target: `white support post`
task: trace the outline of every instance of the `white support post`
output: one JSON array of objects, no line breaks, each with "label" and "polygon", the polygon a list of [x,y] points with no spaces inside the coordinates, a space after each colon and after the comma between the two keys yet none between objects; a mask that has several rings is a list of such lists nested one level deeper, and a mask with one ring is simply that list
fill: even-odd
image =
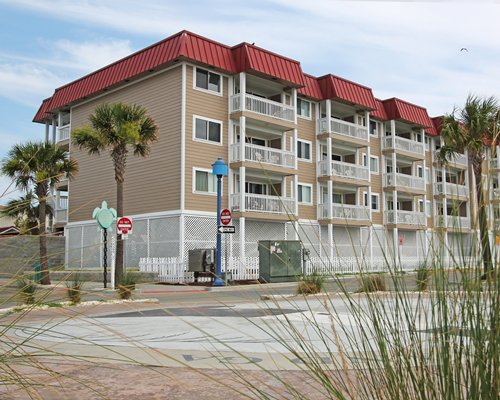
[{"label": "white support post", "polygon": [[57,125],[55,116],[52,120],[52,144],[54,144],[56,143],[56,139]]},{"label": "white support post", "polygon": [[239,223],[240,227],[239,231],[240,237],[239,235],[240,257],[243,262],[244,262],[246,254],[245,247],[245,241],[246,231],[245,220],[244,216],[239,218]]},{"label": "white support post", "polygon": [[47,120],[45,123],[45,142],[48,143],[49,143],[49,139],[50,125]]},{"label": "white support post", "polygon": [[[290,150],[294,152],[295,156],[295,169],[299,168],[298,167],[298,131],[297,129],[293,129],[293,148],[291,149]],[[286,150],[286,144],[284,147],[282,144],[282,150]],[[285,133],[283,133],[283,138],[285,135]]]},{"label": "white support post", "polygon": [[330,133],[331,133],[331,102],[328,98],[325,102],[325,106],[327,125],[327,132]]},{"label": "white support post", "polygon": [[299,213],[298,210],[298,175],[296,174],[294,175],[293,176],[293,196],[295,200],[295,210],[294,214],[298,217]]},{"label": "white support post", "polygon": [[240,213],[242,213],[246,211],[245,199],[246,173],[246,167],[241,166],[239,169],[240,185],[239,189],[240,201]]},{"label": "white support post", "polygon": [[[240,97],[240,107],[241,111],[245,111],[246,107],[245,104],[246,84],[246,73],[242,71],[239,75],[239,79]],[[240,132],[241,130],[241,124],[240,126]]]},{"label": "white support post", "polygon": [[297,90],[296,88],[292,88],[292,105],[294,108],[294,123],[297,124]]},{"label": "white support post", "polygon": [[329,254],[330,262],[333,262],[334,253],[333,234],[333,226],[330,222],[327,226],[328,228],[328,238],[329,250]]}]

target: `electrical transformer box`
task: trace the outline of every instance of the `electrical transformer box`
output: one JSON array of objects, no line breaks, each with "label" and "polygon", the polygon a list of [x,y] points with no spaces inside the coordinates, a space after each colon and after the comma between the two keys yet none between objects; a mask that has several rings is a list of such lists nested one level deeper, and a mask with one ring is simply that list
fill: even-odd
[{"label": "electrical transformer box", "polygon": [[259,258],[259,273],[260,279],[266,282],[277,282],[296,281],[302,274],[302,246],[300,241],[292,240],[278,240],[274,241],[268,240],[263,240],[258,242]]}]

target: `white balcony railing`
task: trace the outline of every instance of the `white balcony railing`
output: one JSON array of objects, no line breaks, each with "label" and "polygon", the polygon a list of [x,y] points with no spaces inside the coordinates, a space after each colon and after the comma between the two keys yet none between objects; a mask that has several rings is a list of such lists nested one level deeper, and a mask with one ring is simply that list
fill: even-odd
[{"label": "white balcony railing", "polygon": [[67,223],[68,221],[68,210],[66,209],[57,209],[53,212],[55,213],[54,218],[54,222],[57,223]]},{"label": "white balcony railing", "polygon": [[[344,162],[331,161],[331,175],[336,177],[354,179],[366,181],[370,180],[369,179],[369,171],[368,167],[363,166]],[[328,176],[328,160],[323,160],[318,163],[319,171],[319,176]]]},{"label": "white balcony railing", "polygon": [[368,207],[357,205],[340,204],[334,203],[331,206],[332,206],[330,211],[330,204],[326,203],[318,205],[318,219],[335,219],[351,221],[370,221],[370,215]]},{"label": "white balcony railing", "polygon": [[441,215],[436,217],[436,227],[445,227],[459,229],[470,229],[470,219],[466,217],[456,216],[450,216],[452,215],[445,216]]},{"label": "white balcony railing", "polygon": [[327,118],[322,118],[318,120],[319,132],[320,134],[325,133],[333,133],[357,139],[364,141],[368,141],[368,130],[366,127],[348,122],[336,119],[330,119],[330,124],[328,124]]},{"label": "white balcony railing", "polygon": [[383,141],[384,149],[391,149],[404,151],[410,153],[417,154],[423,156],[424,154],[424,144],[419,142],[396,136],[394,146],[392,140],[392,136],[386,136]]},{"label": "white balcony railing", "polygon": [[66,126],[58,127],[57,130],[58,134],[57,137],[57,141],[59,142],[67,140],[70,138],[70,125],[64,125]]},{"label": "white balcony railing", "polygon": [[[244,211],[268,213],[285,215],[290,214],[295,214],[296,199],[283,197],[276,196],[252,194],[246,193],[244,197],[245,204]],[[240,194],[233,194],[231,197],[231,205],[232,211],[236,212],[241,211],[241,198]]]},{"label": "white balcony railing", "polygon": [[295,161],[296,157],[295,153],[274,148],[250,144],[245,144],[244,149],[244,157],[241,157],[241,144],[235,144],[231,146],[231,151],[230,153],[231,157],[230,162],[235,162],[246,161],[269,164],[282,167],[293,168],[295,167]]},{"label": "white balcony railing", "polygon": [[426,216],[424,212],[396,210],[398,211],[390,210],[385,212],[385,220],[386,224],[401,224],[419,226],[426,226],[427,222]]},{"label": "white balcony railing", "polygon": [[[461,153],[454,153],[454,154],[447,157],[447,160],[449,164],[453,166],[454,165],[467,166],[468,164],[468,160],[466,155]],[[438,156],[439,152],[439,150],[438,149],[435,153],[435,158],[438,162],[440,161]]]},{"label": "white balcony railing", "polygon": [[400,173],[389,173],[384,175],[384,186],[388,186],[390,187],[394,186],[398,188],[407,189],[425,190],[425,183],[424,179],[416,176],[408,175]]},{"label": "white balcony railing", "polygon": [[[295,122],[295,107],[263,98],[248,94],[245,94],[245,110],[259,114],[291,122]],[[240,94],[231,95],[230,107],[231,106],[230,112],[243,111],[241,105],[241,98]]]},{"label": "white balcony railing", "polygon": [[437,182],[434,186],[435,194],[440,194],[438,195],[444,194],[444,190],[446,189],[446,195],[452,197],[457,197],[459,196],[464,197],[468,197],[469,193],[467,187],[468,186],[446,182],[443,187],[443,182]]},{"label": "white balcony railing", "polygon": [[500,169],[500,158],[497,157],[492,160],[493,168],[496,169]]}]

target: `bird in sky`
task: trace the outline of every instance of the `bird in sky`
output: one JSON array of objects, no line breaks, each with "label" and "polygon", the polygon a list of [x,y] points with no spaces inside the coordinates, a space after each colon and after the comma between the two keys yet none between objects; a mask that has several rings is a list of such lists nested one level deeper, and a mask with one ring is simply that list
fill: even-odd
[{"label": "bird in sky", "polygon": [[468,49],[464,47],[460,49],[461,52],[464,51],[468,52]]}]

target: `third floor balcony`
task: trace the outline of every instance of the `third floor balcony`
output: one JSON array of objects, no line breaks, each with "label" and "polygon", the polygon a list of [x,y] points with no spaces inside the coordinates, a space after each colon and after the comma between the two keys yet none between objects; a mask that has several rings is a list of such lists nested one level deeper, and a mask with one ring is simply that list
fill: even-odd
[{"label": "third floor balcony", "polygon": [[385,224],[398,227],[410,229],[425,229],[427,224],[427,219],[425,213],[416,211],[394,210],[388,210],[384,212],[384,216]]},{"label": "third floor balcony", "polygon": [[231,211],[237,213],[250,213],[267,214],[266,218],[276,216],[285,220],[295,214],[296,206],[296,199],[287,197],[279,196],[267,195],[248,193],[244,193],[244,205],[241,204],[241,194],[237,193],[230,196],[231,204]]},{"label": "third floor balcony", "polygon": [[408,158],[416,160],[424,159],[425,155],[424,150],[424,145],[423,143],[408,139],[398,136],[387,136],[382,139],[383,152],[394,152]]},{"label": "third floor balcony", "polygon": [[277,149],[270,147],[246,143],[244,145],[242,155],[242,148],[240,143],[231,145],[230,153],[230,163],[237,163],[241,162],[246,163],[253,163],[255,168],[277,169],[294,169],[296,162],[296,156],[294,152]]},{"label": "third floor balcony", "polygon": [[358,147],[366,146],[369,139],[368,131],[367,127],[349,122],[333,118],[331,118],[329,122],[327,118],[320,118],[318,121],[318,135],[330,134],[333,139],[338,141],[356,145]]},{"label": "third floor balcony", "polygon": [[435,224],[437,228],[444,228],[451,229],[455,230],[470,229],[471,225],[470,224],[470,218],[464,216],[460,216],[448,215],[449,216],[438,215],[435,220]]},{"label": "third floor balcony", "polygon": [[69,146],[70,132],[70,124],[63,126],[57,128],[57,139],[56,137],[57,142],[56,143],[60,146],[65,146],[65,147]]},{"label": "third floor balcony", "polygon": [[[446,166],[456,168],[461,170],[466,169],[468,164],[468,160],[466,155],[461,153],[454,153],[454,154],[447,157],[447,162]],[[434,154],[434,165],[438,167],[442,166],[442,164],[439,158],[439,150],[435,150],[437,151]]]},{"label": "third floor balcony", "polygon": [[230,99],[230,113],[243,112],[247,112],[257,117],[257,119],[263,119],[260,117],[264,117],[264,121],[274,122],[278,125],[282,125],[292,127],[295,123],[295,115],[296,111],[294,106],[289,105],[246,93],[244,96],[244,104],[242,104],[242,98],[240,94],[232,95]]},{"label": "third floor balcony", "polygon": [[368,167],[360,165],[345,162],[325,160],[318,162],[318,175],[320,178],[328,178],[335,182],[351,184],[359,186],[365,186],[369,183],[370,173]]},{"label": "third floor balcony", "polygon": [[425,180],[417,176],[409,175],[401,173],[388,173],[383,175],[383,181],[384,189],[389,190],[398,190],[412,193],[417,194],[424,194],[426,189],[425,184]]},{"label": "third floor balcony", "polygon": [[370,211],[367,206],[332,203],[318,204],[318,220],[333,224],[342,225],[366,226],[370,224]]}]

